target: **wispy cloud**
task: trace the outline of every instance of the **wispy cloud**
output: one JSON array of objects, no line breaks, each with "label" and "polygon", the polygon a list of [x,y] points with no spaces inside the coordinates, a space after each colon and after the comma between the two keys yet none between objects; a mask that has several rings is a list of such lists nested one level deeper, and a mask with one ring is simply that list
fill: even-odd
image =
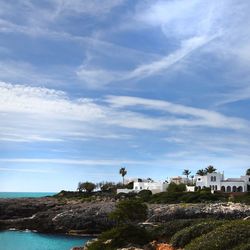
[{"label": "wispy cloud", "polygon": [[[110,103],[115,107],[119,108],[124,107],[133,107],[140,106],[147,109],[161,110],[165,113],[169,113],[181,116],[182,115],[186,115],[191,116],[185,119],[172,119],[172,125],[178,125],[197,126],[204,126],[222,128],[243,129],[247,129],[248,125],[248,121],[245,121],[238,118],[230,117],[225,116],[217,112],[208,110],[190,107],[182,105],[175,104],[165,101],[145,99],[146,98],[141,98],[125,96],[109,96],[106,100]],[[167,124],[171,125],[171,120],[167,120],[169,121],[165,121],[167,126]]]},{"label": "wispy cloud", "polygon": [[51,170],[36,169],[34,168],[26,169],[28,168],[23,169],[25,168],[8,168],[0,167],[0,171],[9,172],[17,172],[32,173],[46,174],[51,173],[49,174],[53,173],[57,173],[55,171]]},{"label": "wispy cloud", "polygon": [[[2,117],[0,124],[1,128],[1,141],[13,141],[27,142],[31,141],[50,142],[61,142],[65,140],[76,140],[101,138],[104,139],[129,139],[133,134],[133,129],[148,130],[163,130],[173,126],[182,127],[199,127],[222,128],[237,130],[241,129],[246,130],[249,126],[248,121],[239,118],[226,116],[217,112],[213,111],[186,106],[165,101],[125,96],[111,96],[101,99],[93,99],[85,98],[71,99],[65,92],[52,89],[37,87],[33,87],[22,85],[13,85],[8,83],[0,82],[0,113]],[[145,111],[153,109],[164,112],[160,115],[150,115]],[[142,111],[134,111],[132,107],[143,107]],[[104,132],[108,128],[110,133]]]},{"label": "wispy cloud", "polygon": [[5,163],[16,163],[37,164],[58,164],[71,165],[92,166],[118,166],[122,164],[131,165],[135,165],[133,164],[140,165],[147,164],[146,161],[140,161],[125,159],[121,159],[113,160],[115,159],[103,160],[94,159],[96,160],[89,159],[91,160],[81,159],[58,159],[38,158],[2,158],[1,160],[0,158],[0,162]]}]

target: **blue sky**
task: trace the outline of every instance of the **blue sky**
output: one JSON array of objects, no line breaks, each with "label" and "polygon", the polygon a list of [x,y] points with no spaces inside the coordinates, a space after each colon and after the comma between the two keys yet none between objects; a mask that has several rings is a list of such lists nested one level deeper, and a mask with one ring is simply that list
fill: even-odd
[{"label": "blue sky", "polygon": [[97,182],[105,180],[120,181],[119,168],[125,166],[128,171],[128,177],[150,177],[156,179],[165,179],[172,176],[181,175],[183,168],[189,168],[194,175],[197,170],[211,164],[230,177],[242,175],[249,166],[250,158],[250,112],[250,2],[243,0],[169,0],[161,1],[149,0],[145,1],[127,0],[52,0],[48,1],[28,0],[3,1],[0,6],[0,191],[58,191],[62,189],[74,190],[79,181],[92,181]]}]

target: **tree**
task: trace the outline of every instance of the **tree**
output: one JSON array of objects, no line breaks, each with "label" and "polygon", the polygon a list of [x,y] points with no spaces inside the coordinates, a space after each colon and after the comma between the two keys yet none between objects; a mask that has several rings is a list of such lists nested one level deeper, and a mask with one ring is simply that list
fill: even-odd
[{"label": "tree", "polygon": [[123,186],[124,184],[124,177],[127,173],[126,169],[127,168],[123,167],[119,170],[119,174],[122,176],[123,180]]},{"label": "tree", "polygon": [[80,192],[82,192],[82,185],[81,187],[82,183],[80,181],[78,184],[77,190]]},{"label": "tree", "polygon": [[105,182],[101,183],[100,187],[101,191],[105,192],[109,192],[115,189],[116,187],[115,183],[111,182]]},{"label": "tree", "polygon": [[212,173],[216,172],[217,168],[216,170],[212,165],[210,165],[205,169],[206,175],[208,173]]},{"label": "tree", "polygon": [[202,176],[204,176],[206,173],[207,172],[203,169],[201,169],[197,171],[196,174]]},{"label": "tree", "polygon": [[187,169],[184,169],[182,174],[186,176],[187,178],[188,180],[188,178],[191,173],[192,172]]},{"label": "tree", "polygon": [[84,190],[89,193],[91,193],[96,187],[97,186],[93,183],[89,182],[82,182],[84,183],[79,182],[78,187],[79,192],[80,192]]},{"label": "tree", "polygon": [[248,170],[247,168],[246,175],[250,175],[250,167]]},{"label": "tree", "polygon": [[143,203],[137,200],[123,200],[125,201],[121,201],[116,205],[116,209],[112,212],[109,214],[110,218],[116,221],[117,223],[122,224],[130,224],[132,223],[144,221],[147,217],[147,206]]}]

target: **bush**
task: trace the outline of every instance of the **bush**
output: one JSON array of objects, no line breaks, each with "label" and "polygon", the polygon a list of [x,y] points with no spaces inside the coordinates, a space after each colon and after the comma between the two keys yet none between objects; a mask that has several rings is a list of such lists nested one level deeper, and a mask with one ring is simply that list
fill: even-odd
[{"label": "bush", "polygon": [[222,250],[226,249],[228,250],[240,245],[240,244],[247,243],[249,238],[250,238],[250,225],[249,221],[240,221],[236,220],[238,221],[234,221],[226,223],[216,228],[216,229],[209,233],[203,235],[193,240],[190,244],[186,245],[185,250],[204,250],[202,249],[211,250]]},{"label": "bush", "polygon": [[183,193],[178,193],[172,192],[174,193],[170,192],[171,193],[167,192],[162,192],[160,193],[159,193],[152,195],[149,201],[151,203],[168,203],[166,204],[172,203],[176,203],[180,202],[180,197],[181,197]]},{"label": "bush", "polygon": [[144,221],[147,217],[147,206],[143,203],[137,200],[125,200],[120,202],[116,205],[116,209],[112,212],[110,214],[110,218],[114,220],[118,223],[129,223],[134,222],[132,223]]},{"label": "bush", "polygon": [[124,225],[117,227],[103,233],[100,236],[96,242],[94,242],[88,246],[88,250],[112,250],[116,249],[120,247],[124,247],[130,244],[138,245],[142,246],[148,243],[153,239],[149,232],[145,230],[145,229],[138,226],[130,225]]},{"label": "bush", "polygon": [[237,196],[234,196],[232,200],[233,202],[244,203],[250,205],[250,192],[248,192],[241,195]]},{"label": "bush", "polygon": [[165,192],[159,193],[152,195],[149,201],[151,203],[165,203],[167,204],[184,202],[187,203],[197,203],[209,201],[209,202],[214,201],[226,201],[227,199],[223,194],[217,193],[213,194],[209,191],[202,191],[204,190],[197,192]]},{"label": "bush", "polygon": [[250,250],[250,240],[246,243],[244,243],[237,246],[232,249],[234,250]]},{"label": "bush", "polygon": [[138,195],[141,199],[145,202],[149,201],[152,195],[152,192],[149,190],[143,190],[139,192]]},{"label": "bush", "polygon": [[190,242],[191,240],[211,231],[220,225],[221,225],[226,222],[224,221],[217,221],[210,220],[197,224],[191,226],[183,229],[177,232],[171,239],[171,241],[170,241],[173,246],[177,248],[182,248]]},{"label": "bush", "polygon": [[182,183],[181,184],[177,184],[172,182],[168,185],[167,191],[170,192],[182,192],[186,191],[186,185]]},{"label": "bush", "polygon": [[173,235],[184,228],[194,225],[203,221],[205,220],[201,219],[179,219],[177,220],[169,221],[165,223],[158,229],[157,228],[157,233],[160,238],[163,238],[168,241]]}]

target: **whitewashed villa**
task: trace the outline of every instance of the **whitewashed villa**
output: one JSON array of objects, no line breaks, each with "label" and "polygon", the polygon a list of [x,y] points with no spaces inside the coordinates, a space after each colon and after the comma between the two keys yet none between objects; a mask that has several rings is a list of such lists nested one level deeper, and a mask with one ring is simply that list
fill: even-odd
[{"label": "whitewashed villa", "polygon": [[233,192],[246,192],[248,189],[248,185],[250,185],[250,176],[248,175],[241,176],[240,178],[232,178],[224,179],[224,173],[222,173],[222,175],[219,171],[218,173],[209,173],[203,176],[197,175],[196,178],[196,187],[200,189],[205,188],[203,187],[211,188],[212,191]]},{"label": "whitewashed villa", "polygon": [[154,181],[150,179],[133,179],[133,189],[119,189],[118,188],[117,193],[126,193],[135,192],[137,193],[143,190],[150,190],[153,194],[166,191],[168,184],[168,182],[164,181]]},{"label": "whitewashed villa", "polygon": [[133,189],[118,189],[116,193],[128,193],[132,192],[137,193],[143,190],[150,190],[153,194],[166,191],[167,188],[170,182],[173,182],[177,184],[183,183],[186,184],[186,191],[191,192],[195,192],[195,187],[198,189],[207,188],[211,188],[212,192],[216,191],[229,192],[247,192],[250,187],[250,176],[248,175],[241,176],[240,178],[232,178],[224,179],[224,173],[216,172],[213,173],[208,173],[205,175],[196,175],[193,181],[188,178],[179,176],[170,178],[170,181],[154,181],[151,179],[141,179],[135,178],[127,180],[126,179],[126,183],[133,182]]}]

